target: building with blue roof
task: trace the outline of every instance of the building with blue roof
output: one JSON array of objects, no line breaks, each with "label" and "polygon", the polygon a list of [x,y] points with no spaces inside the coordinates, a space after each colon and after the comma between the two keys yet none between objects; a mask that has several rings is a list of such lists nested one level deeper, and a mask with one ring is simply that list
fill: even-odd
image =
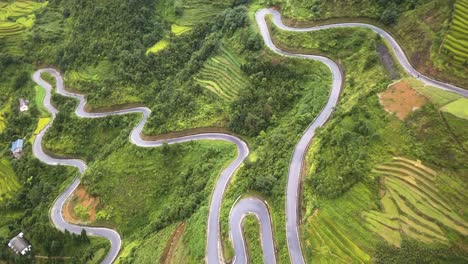
[{"label": "building with blue roof", "polygon": [[13,142],[11,147],[11,151],[14,157],[18,159],[20,158],[23,152],[24,139],[19,139]]}]

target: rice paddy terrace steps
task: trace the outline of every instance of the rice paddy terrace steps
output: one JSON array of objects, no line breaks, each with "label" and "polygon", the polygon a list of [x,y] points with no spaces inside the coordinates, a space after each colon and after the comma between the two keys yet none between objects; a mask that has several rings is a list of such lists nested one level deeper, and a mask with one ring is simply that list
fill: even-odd
[{"label": "rice paddy terrace steps", "polygon": [[468,235],[468,224],[444,199],[439,190],[436,183],[438,175],[436,171],[424,165],[419,161],[415,161],[401,157],[395,157],[392,161],[386,164],[379,165],[374,168],[373,172],[382,178],[382,183],[385,193],[381,200],[382,208],[382,212],[372,210],[362,214],[368,228],[382,237],[389,243],[399,247],[401,243],[401,234],[404,234],[415,239],[428,244],[435,243],[449,244],[447,230],[452,230],[463,236]]},{"label": "rice paddy terrace steps", "polygon": [[455,4],[451,24],[443,44],[443,47],[457,63],[464,65],[468,64],[468,0],[458,0]]},{"label": "rice paddy terrace steps", "polygon": [[206,61],[199,73],[194,77],[197,83],[206,88],[217,95],[226,100],[232,100],[237,97],[241,89],[243,89],[249,84],[247,76],[242,71],[240,62],[229,49],[223,46],[220,46],[217,54]]},{"label": "rice paddy terrace steps", "polygon": [[24,36],[24,33],[33,26],[35,19],[34,12],[39,9],[47,5],[47,2],[24,1],[20,0],[9,3],[0,2],[0,39],[5,45],[6,51],[7,51],[13,54],[21,54],[20,43]]}]

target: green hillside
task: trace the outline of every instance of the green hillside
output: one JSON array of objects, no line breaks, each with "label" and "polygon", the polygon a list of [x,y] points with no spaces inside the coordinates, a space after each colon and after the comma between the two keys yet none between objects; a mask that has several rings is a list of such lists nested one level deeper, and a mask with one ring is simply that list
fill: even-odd
[{"label": "green hillside", "polygon": [[[383,28],[395,37],[416,69],[428,76],[468,88],[464,63],[465,50],[466,1],[442,0],[339,0],[219,0],[100,0],[58,1],[2,1],[0,5],[0,240],[5,240],[23,230],[33,244],[34,255],[57,258],[47,262],[100,263],[110,245],[103,239],[60,232],[50,224],[49,209],[55,198],[78,173],[71,167],[45,165],[32,156],[31,144],[35,134],[47,124],[49,115],[41,103],[46,94],[31,81],[31,74],[40,67],[53,67],[63,73],[66,89],[87,95],[86,111],[105,111],[137,106],[146,106],[152,111],[141,135],[146,139],[165,138],[209,131],[236,134],[249,144],[250,154],[227,188],[221,210],[221,237],[226,262],[233,261],[233,251],[229,236],[228,221],[231,208],[241,196],[254,195],[266,201],[270,210],[278,263],[290,262],[286,236],[285,193],[291,156],[300,137],[327,102],[332,77],[326,65],[315,61],[279,56],[264,46],[253,16],[258,8],[274,6],[283,14],[287,24],[299,26],[344,22],[367,22]],[[392,57],[381,38],[370,30],[340,28],[306,33],[280,31],[270,23],[274,44],[289,52],[325,55],[342,66],[345,81],[339,102],[329,120],[317,133],[308,151],[300,194],[301,213],[300,238],[306,263],[466,263],[468,259],[466,190],[468,131],[466,100],[457,95],[425,86],[388,62]],[[83,189],[95,203],[94,211],[84,204],[70,206],[71,217],[91,225],[113,228],[122,236],[122,249],[116,263],[201,263],[205,261],[207,219],[211,194],[220,172],[237,155],[234,146],[225,142],[203,141],[141,149],[130,143],[128,136],[142,116],[135,114],[88,119],[75,116],[76,100],[53,94],[52,103],[60,112],[44,138],[43,146],[52,155],[85,159],[89,169],[83,177]],[[426,98],[402,121],[386,111],[378,97],[395,81],[395,72]],[[243,225],[250,263],[263,263],[258,224],[254,217],[249,217]],[[26,138],[25,153],[20,160],[10,159],[9,146],[14,138]],[[15,255],[3,245],[0,249],[0,263],[31,262]],[[21,96],[31,102],[29,111],[20,113],[16,104]]]},{"label": "green hillside", "polygon": [[32,28],[35,20],[34,12],[46,6],[47,2],[26,1],[20,0],[21,1],[7,2],[0,2],[0,39],[3,43],[0,48],[15,54],[22,54],[21,43],[25,37],[25,33]]},{"label": "green hillside", "polygon": [[9,161],[5,159],[0,159],[0,203],[6,198],[11,198],[14,193],[20,188],[20,185],[14,171],[13,170]]},{"label": "green hillside", "polygon": [[[399,234],[401,232],[410,237],[428,244],[437,243],[448,244],[448,232],[442,231],[446,229],[451,229],[463,236],[468,235],[468,223],[454,210],[450,207],[442,196],[440,196],[436,183],[437,172],[421,164],[421,162],[399,157],[395,157],[391,163],[378,166],[372,171],[381,176],[385,193],[381,200],[383,208],[383,212],[373,211],[367,212],[363,215],[369,228],[384,238],[387,242],[398,247],[401,247],[401,238]],[[458,200],[462,201],[466,199],[465,194],[459,190],[454,190]]]},{"label": "green hillside", "polygon": [[208,60],[195,78],[198,83],[222,98],[228,100],[234,100],[238,95],[240,90],[244,89],[249,83],[246,74],[241,70],[239,61],[226,47],[222,46],[219,49],[219,53]]}]

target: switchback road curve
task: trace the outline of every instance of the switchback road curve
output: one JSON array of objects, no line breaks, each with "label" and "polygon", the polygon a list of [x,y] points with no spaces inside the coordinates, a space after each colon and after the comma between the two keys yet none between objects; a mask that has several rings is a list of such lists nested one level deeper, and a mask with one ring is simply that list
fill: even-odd
[{"label": "switchback road curve", "polygon": [[[402,50],[395,40],[387,33],[381,29],[371,25],[358,23],[348,23],[306,28],[292,28],[282,24],[281,15],[274,9],[261,9],[256,14],[256,20],[265,43],[273,52],[283,56],[315,60],[323,63],[332,71],[333,80],[328,102],[321,112],[306,130],[295,148],[290,164],[288,179],[286,201],[286,228],[289,253],[292,263],[304,263],[301,250],[298,231],[299,189],[301,170],[307,148],[311,141],[317,128],[321,126],[327,121],[338,101],[343,82],[343,78],[338,65],[331,60],[321,56],[288,53],[279,49],[273,44],[265,19],[266,15],[272,15],[273,23],[282,30],[303,32],[342,27],[361,27],[373,30],[382,36],[391,46],[399,62],[408,73],[429,85],[463,95],[468,97],[468,91],[461,88],[434,80],[419,73],[411,66]],[[51,165],[66,165],[78,168],[81,176],[86,170],[87,166],[82,160],[74,159],[59,159],[48,156],[42,148],[42,138],[52,124],[58,111],[51,103],[51,96],[52,86],[41,78],[41,74],[45,72],[50,73],[56,80],[56,93],[79,100],[79,104],[75,112],[77,116],[85,118],[97,118],[112,115],[139,113],[142,117],[140,121],[130,134],[130,141],[137,146],[146,147],[158,147],[164,143],[173,144],[196,140],[223,140],[236,144],[238,151],[238,156],[222,172],[213,192],[208,219],[206,259],[208,263],[224,263],[220,240],[220,212],[222,197],[231,178],[248,154],[249,150],[245,142],[235,136],[219,133],[206,133],[164,140],[150,141],[142,139],[141,133],[145,123],[151,112],[148,108],[144,107],[131,108],[108,112],[90,113],[85,111],[86,99],[83,95],[68,92],[64,89],[63,80],[59,72],[50,68],[35,71],[32,79],[46,90],[44,105],[52,115],[51,121],[37,136],[33,144],[33,154],[42,161]],[[234,263],[244,263],[248,262],[241,226],[244,217],[249,214],[254,214],[259,220],[261,228],[261,237],[265,263],[276,263],[274,243],[269,212],[265,202],[253,197],[247,197],[237,202],[231,210],[230,219],[230,233],[235,251]],[[64,220],[61,211],[66,200],[81,182],[78,176],[56,200],[53,205],[50,213],[53,224],[60,230],[68,230],[73,233],[79,233],[84,229],[88,234],[105,237],[111,242],[111,248],[102,263],[113,263],[121,248],[121,238],[117,232],[107,228],[89,227],[70,224]]]},{"label": "switchback road curve", "polygon": [[300,208],[298,203],[300,192],[300,180],[302,166],[307,148],[313,138],[316,128],[320,127],[327,121],[338,101],[339,96],[343,83],[343,77],[337,64],[326,57],[292,53],[284,51],[275,46],[272,40],[266,20],[266,16],[271,16],[273,24],[281,30],[296,32],[308,32],[336,28],[354,28],[352,27],[366,28],[372,30],[381,36],[390,46],[400,64],[408,74],[422,81],[426,84],[441,89],[459,94],[468,97],[468,90],[438,81],[423,75],[414,69],[407,58],[404,52],[395,39],[385,31],[373,25],[361,23],[344,23],[302,28],[295,28],[287,26],[283,23],[280,13],[276,9],[269,8],[256,11],[255,18],[265,44],[269,49],[278,54],[284,56],[315,60],[323,63],[331,70],[333,80],[328,102],[321,112],[306,130],[295,148],[290,165],[288,177],[286,201],[286,227],[288,248],[291,262],[295,264],[299,263],[304,263],[299,237],[298,217]]},{"label": "switchback road curve", "polygon": [[[56,93],[79,100],[79,104],[75,111],[76,115],[83,118],[98,118],[113,115],[121,115],[125,114],[138,113],[143,116],[137,126],[131,132],[130,137],[130,141],[134,144],[141,147],[156,147],[160,146],[164,143],[173,144],[186,142],[196,140],[221,140],[230,142],[236,145],[238,152],[236,159],[229,164],[222,172],[215,187],[210,206],[209,222],[207,230],[208,237],[215,242],[218,242],[219,230],[219,213],[223,194],[230,179],[236,170],[247,156],[249,151],[246,143],[237,137],[228,134],[214,133],[206,133],[163,140],[149,141],[142,139],[141,134],[145,123],[151,112],[147,107],[138,107],[108,112],[92,113],[85,111],[86,99],[83,95],[71,93],[64,89],[63,80],[59,72],[51,68],[47,68],[36,71],[33,75],[33,80],[39,85],[45,89],[46,93],[43,104],[52,115],[50,123],[37,135],[33,144],[33,153],[38,159],[47,164],[54,165],[63,165],[76,167],[79,171],[81,176],[86,171],[87,166],[84,161],[77,159],[63,159],[51,157],[45,153],[42,147],[43,136],[51,126],[58,112],[58,111],[51,103],[51,98],[52,86],[41,78],[41,73],[49,73],[56,79]],[[116,259],[121,247],[121,239],[118,233],[112,229],[104,228],[81,226],[67,223],[63,217],[62,212],[63,207],[66,200],[70,196],[80,183],[80,179],[78,176],[56,200],[51,208],[50,213],[51,219],[54,225],[62,231],[67,230],[73,233],[80,234],[83,229],[90,235],[101,236],[109,240],[111,244],[111,248],[102,263],[111,263]]]}]

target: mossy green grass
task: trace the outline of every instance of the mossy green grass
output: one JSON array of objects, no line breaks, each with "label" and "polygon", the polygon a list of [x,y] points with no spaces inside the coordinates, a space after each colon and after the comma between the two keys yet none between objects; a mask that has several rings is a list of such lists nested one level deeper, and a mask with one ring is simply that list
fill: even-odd
[{"label": "mossy green grass", "polygon": [[468,120],[468,99],[466,98],[461,98],[457,100],[448,104],[441,108],[441,112],[442,111],[446,112],[463,119]]}]

